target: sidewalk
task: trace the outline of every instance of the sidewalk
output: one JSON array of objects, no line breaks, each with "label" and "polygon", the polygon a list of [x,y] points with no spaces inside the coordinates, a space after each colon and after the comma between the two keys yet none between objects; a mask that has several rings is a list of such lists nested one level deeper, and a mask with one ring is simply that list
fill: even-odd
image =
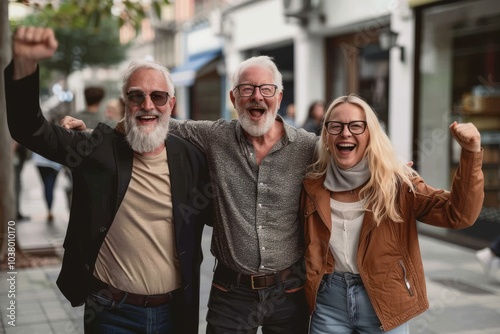
[{"label": "sidewalk", "polygon": [[[475,257],[474,250],[422,235],[420,238],[426,276],[430,310],[410,321],[411,334],[500,334],[500,284],[488,281]],[[0,296],[0,333],[25,334],[42,334],[83,333],[83,307],[72,308],[60,293],[55,282],[61,266],[57,265],[39,268],[19,269],[15,275],[15,299],[8,296],[9,285],[4,277],[10,277],[7,272],[1,273]],[[31,216],[32,220],[24,222],[16,222],[16,239],[23,248],[35,251],[43,249],[55,249],[60,252],[65,231],[68,214],[61,180],[58,179],[54,211],[56,219],[52,225],[46,224],[41,192],[41,185],[35,170],[29,165],[23,173],[25,192],[23,196],[23,213]],[[206,228],[203,237],[203,247],[205,259],[202,265],[202,279],[200,310],[200,333],[205,333],[205,317],[214,261],[209,251],[211,228]],[[10,326],[7,307],[12,300],[16,301],[15,318],[15,327]]]}]

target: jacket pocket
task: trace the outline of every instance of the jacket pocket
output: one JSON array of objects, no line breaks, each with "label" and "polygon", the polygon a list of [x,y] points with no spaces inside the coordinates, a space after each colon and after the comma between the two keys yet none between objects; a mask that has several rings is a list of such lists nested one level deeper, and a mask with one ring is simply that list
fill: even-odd
[{"label": "jacket pocket", "polygon": [[402,272],[402,276],[405,287],[410,296],[412,296],[414,295],[413,288],[408,278],[408,273],[404,263],[402,259],[400,259],[398,263],[401,268]]}]

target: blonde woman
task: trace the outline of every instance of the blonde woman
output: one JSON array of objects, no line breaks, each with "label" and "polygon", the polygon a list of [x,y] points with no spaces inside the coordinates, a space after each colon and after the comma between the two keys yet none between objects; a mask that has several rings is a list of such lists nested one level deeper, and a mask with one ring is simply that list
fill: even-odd
[{"label": "blonde woman", "polygon": [[359,97],[351,95],[335,98],[326,112],[318,146],[318,159],[311,165],[304,181],[301,205],[305,230],[307,280],[305,286],[311,319],[310,333],[358,333],[363,334],[386,333],[409,333],[408,321],[428,308],[425,281],[418,241],[417,221],[445,228],[459,229],[471,226],[479,215],[482,205],[484,183],[482,169],[482,152],[479,132],[473,124],[450,124],[450,132],[462,148],[460,164],[449,191],[434,188],[426,184],[418,174],[406,164],[398,160],[392,145],[371,107]]}]

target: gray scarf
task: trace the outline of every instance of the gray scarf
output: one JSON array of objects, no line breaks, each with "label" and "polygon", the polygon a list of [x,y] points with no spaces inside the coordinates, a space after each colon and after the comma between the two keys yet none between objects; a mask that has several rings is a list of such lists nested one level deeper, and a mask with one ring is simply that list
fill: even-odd
[{"label": "gray scarf", "polygon": [[327,169],[326,174],[326,178],[324,182],[324,185],[328,190],[336,192],[347,191],[352,190],[364,184],[370,177],[370,171],[367,159],[363,159],[356,165],[348,169],[344,170],[339,168],[334,161],[333,157],[331,157]]}]

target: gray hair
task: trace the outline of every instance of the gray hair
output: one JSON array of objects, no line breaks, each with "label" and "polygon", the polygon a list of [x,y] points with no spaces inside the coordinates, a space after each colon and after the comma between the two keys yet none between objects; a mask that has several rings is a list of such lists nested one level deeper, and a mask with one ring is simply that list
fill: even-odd
[{"label": "gray hair", "polygon": [[273,74],[274,84],[278,86],[278,91],[283,91],[282,75],[279,71],[276,65],[271,57],[262,55],[264,56],[257,56],[249,58],[239,64],[233,73],[232,76],[233,90],[239,83],[240,77],[242,72],[246,69],[251,66],[258,66],[269,69]]},{"label": "gray hair", "polygon": [[122,87],[121,96],[124,101],[126,101],[126,94],[128,89],[130,77],[137,71],[143,69],[150,69],[155,70],[161,73],[165,78],[168,88],[168,92],[170,96],[174,96],[175,92],[174,85],[171,78],[169,70],[164,66],[158,62],[150,60],[140,59],[131,62],[128,67],[125,71],[122,76]]}]

